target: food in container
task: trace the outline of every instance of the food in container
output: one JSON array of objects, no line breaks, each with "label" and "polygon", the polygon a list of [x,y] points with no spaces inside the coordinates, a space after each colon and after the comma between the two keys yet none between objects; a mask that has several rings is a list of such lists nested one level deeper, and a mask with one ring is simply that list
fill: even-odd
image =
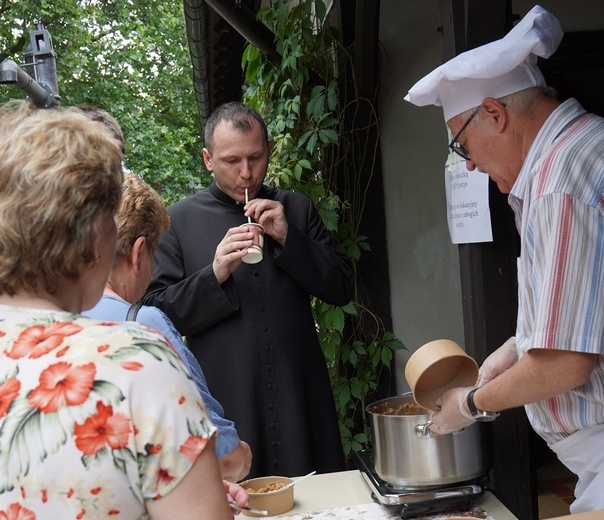
[{"label": "food in container", "polygon": [[[249,502],[248,506],[255,509],[267,511],[268,516],[273,516],[285,513],[294,508],[294,486],[283,487],[295,481],[291,478],[280,476],[268,476],[249,479],[239,484],[248,492],[249,498]],[[260,517],[261,515],[245,510],[241,510],[244,515],[252,517]]]}]

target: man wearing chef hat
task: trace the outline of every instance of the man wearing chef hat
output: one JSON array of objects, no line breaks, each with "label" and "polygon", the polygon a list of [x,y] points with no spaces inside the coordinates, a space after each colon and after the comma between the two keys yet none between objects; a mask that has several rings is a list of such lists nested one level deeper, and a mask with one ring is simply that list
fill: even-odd
[{"label": "man wearing chef hat", "polygon": [[559,102],[536,66],[537,57],[548,58],[558,47],[564,33],[556,17],[537,5],[502,39],[458,55],[429,74],[410,89],[405,99],[419,106],[442,105],[446,122],[454,137],[448,147],[466,160],[467,169],[486,172],[503,193],[509,193],[508,202],[514,211],[521,240],[521,256],[518,260],[519,305],[516,334],[483,362],[476,387],[452,389],[443,395],[440,410],[432,414],[433,432],[444,434],[459,430],[478,420],[492,420],[503,410],[524,405],[530,422],[566,466],[579,476],[571,513],[604,509],[604,320],[604,119],[586,112],[575,99]]}]

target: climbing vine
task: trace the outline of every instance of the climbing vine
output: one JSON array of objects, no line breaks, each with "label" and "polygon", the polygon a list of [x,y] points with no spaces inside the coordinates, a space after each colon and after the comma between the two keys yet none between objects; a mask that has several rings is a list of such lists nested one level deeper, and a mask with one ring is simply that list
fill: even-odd
[{"label": "climbing vine", "polygon": [[[271,6],[262,9],[259,14],[263,22],[272,28],[281,62],[276,65],[251,44],[247,45],[243,58],[246,82],[245,102],[260,112],[266,120],[273,145],[267,180],[273,186],[297,191],[311,198],[336,244],[350,256],[355,272],[355,296],[347,306],[337,307],[313,299],[313,309],[319,336],[327,361],[336,403],[343,446],[347,456],[360,449],[369,441],[370,431],[364,410],[376,391],[382,371],[391,369],[394,352],[405,347],[390,331],[385,330],[382,320],[364,303],[358,280],[358,268],[364,253],[370,251],[371,238],[357,233],[364,206],[364,190],[359,184],[359,178],[345,168],[352,146],[371,147],[373,143],[361,143],[345,128],[342,115],[345,109],[342,95],[343,73],[351,65],[350,54],[339,42],[335,32],[328,22],[327,12],[323,0],[306,0],[294,5],[286,0],[275,0]],[[368,103],[367,99],[355,99],[353,103]]]}]

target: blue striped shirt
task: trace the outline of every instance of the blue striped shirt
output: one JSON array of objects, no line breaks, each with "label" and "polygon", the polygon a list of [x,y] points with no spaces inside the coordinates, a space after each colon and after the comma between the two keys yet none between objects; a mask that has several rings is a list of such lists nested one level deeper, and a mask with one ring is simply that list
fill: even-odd
[{"label": "blue striped shirt", "polygon": [[[539,132],[529,151],[508,199],[516,217],[516,223],[521,239],[521,256],[518,260],[519,307],[516,338],[519,357],[535,348],[556,349],[598,354],[604,353],[604,119],[585,111],[576,100],[570,99],[559,106],[550,116]],[[559,395],[526,406],[527,415],[534,429],[550,444],[580,429],[604,423],[604,358],[600,357],[590,378],[585,384]]]}]

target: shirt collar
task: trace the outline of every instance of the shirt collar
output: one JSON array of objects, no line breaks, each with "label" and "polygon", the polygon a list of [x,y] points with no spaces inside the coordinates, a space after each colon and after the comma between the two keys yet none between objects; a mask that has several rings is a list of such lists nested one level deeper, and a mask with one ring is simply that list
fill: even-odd
[{"label": "shirt collar", "polygon": [[556,108],[550,115],[539,131],[528,152],[518,176],[510,192],[509,200],[515,199],[524,200],[526,197],[526,192],[531,183],[531,179],[537,170],[535,167],[536,162],[541,158],[546,151],[550,149],[554,142],[577,118],[587,113],[576,99],[570,98]]}]

